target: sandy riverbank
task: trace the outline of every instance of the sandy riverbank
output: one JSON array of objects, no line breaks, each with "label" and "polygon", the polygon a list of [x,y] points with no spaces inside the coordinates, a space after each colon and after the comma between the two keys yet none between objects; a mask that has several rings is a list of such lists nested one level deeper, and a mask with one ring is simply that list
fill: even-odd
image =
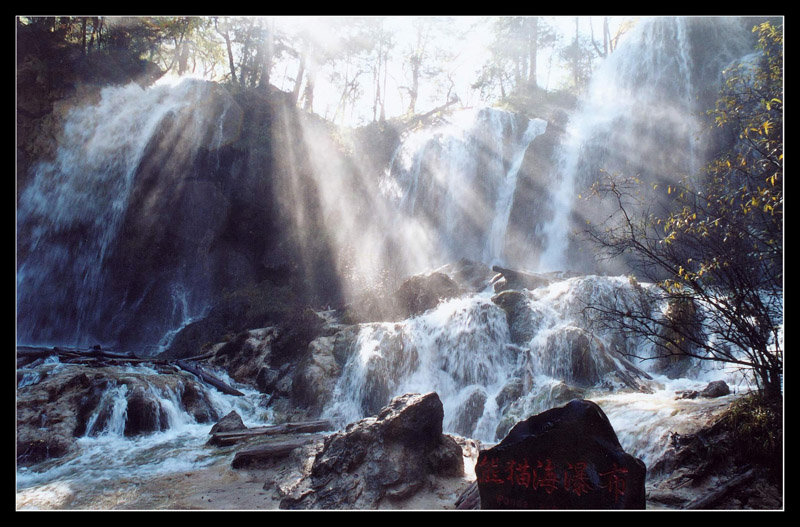
[{"label": "sandy riverbank", "polygon": [[[277,463],[269,468],[245,469],[231,469],[229,460],[220,460],[212,465],[188,472],[170,474],[143,480],[120,480],[98,484],[92,488],[71,488],[68,483],[54,483],[17,492],[16,505],[18,510],[270,510],[278,510],[281,497],[277,489],[277,482],[284,483],[296,473],[291,463]],[[474,464],[470,458],[465,458],[465,477],[431,479],[428,485],[407,500],[390,502],[386,500],[379,505],[379,509],[410,510],[443,510],[454,509],[457,498],[474,480]]]}]

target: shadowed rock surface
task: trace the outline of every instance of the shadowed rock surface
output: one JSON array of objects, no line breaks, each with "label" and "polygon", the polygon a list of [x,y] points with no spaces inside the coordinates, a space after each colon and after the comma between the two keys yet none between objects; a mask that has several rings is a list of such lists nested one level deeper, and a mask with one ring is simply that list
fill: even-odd
[{"label": "shadowed rock surface", "polygon": [[464,468],[461,448],[452,437],[442,434],[443,407],[436,393],[409,394],[394,398],[376,417],[367,418],[351,424],[344,430],[327,437],[321,450],[315,457],[309,471],[303,476],[302,481],[282,499],[281,509],[375,509],[383,499],[403,499],[412,496],[425,486],[429,475],[461,477]]}]

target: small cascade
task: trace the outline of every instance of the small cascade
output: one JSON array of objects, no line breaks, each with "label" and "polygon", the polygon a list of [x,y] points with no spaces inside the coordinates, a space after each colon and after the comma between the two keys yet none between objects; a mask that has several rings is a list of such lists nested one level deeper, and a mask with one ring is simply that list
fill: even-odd
[{"label": "small cascade", "polygon": [[516,365],[515,351],[510,348],[509,331],[504,312],[492,302],[487,293],[450,300],[421,315],[396,324],[366,324],[361,327],[355,343],[355,350],[345,367],[334,396],[325,411],[327,416],[343,424],[376,412],[393,396],[408,393],[437,391],[445,408],[445,429],[452,429],[456,424],[459,409],[476,388],[491,394],[498,392]]},{"label": "small cascade", "polygon": [[[45,462],[35,467],[22,467],[17,474],[18,489],[25,489],[46,482],[51,486],[63,481],[72,486],[93,485],[122,478],[155,476],[200,468],[213,462],[222,454],[204,447],[213,421],[201,423],[185,404],[184,393],[189,377],[166,376],[147,366],[118,367],[98,396],[96,404],[86,416],[85,427],[77,442],[77,448],[64,457]],[[214,372],[229,383],[242,389],[244,397],[228,396],[212,388],[195,383],[201,398],[217,419],[235,410],[247,426],[262,426],[271,422],[271,414],[261,406],[261,394],[251,388],[238,385],[222,373]],[[49,363],[39,374],[43,377],[67,371],[75,366]]]}]

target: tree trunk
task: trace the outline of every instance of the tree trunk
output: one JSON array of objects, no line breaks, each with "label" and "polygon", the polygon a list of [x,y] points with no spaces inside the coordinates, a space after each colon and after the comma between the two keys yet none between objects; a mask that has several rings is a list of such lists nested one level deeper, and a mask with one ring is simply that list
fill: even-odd
[{"label": "tree trunk", "polygon": [[529,87],[533,88],[537,88],[537,73],[536,75],[537,65],[538,37],[538,17],[530,17],[528,20],[529,39],[528,44],[529,60],[528,83]]},{"label": "tree trunk", "polygon": [[303,77],[305,72],[305,55],[301,55],[300,62],[298,73],[296,77],[293,92],[293,101],[295,105],[298,103],[302,84]]},{"label": "tree trunk", "polygon": [[251,428],[226,432],[217,432],[209,439],[208,444],[219,446],[227,446],[256,437],[266,437],[280,435],[323,432],[333,430],[334,426],[329,420],[322,420],[309,421]]},{"label": "tree trunk", "polygon": [[205,382],[218,389],[225,394],[237,396],[243,396],[243,393],[231,387],[213,375],[198,368],[182,360],[179,360],[175,362],[179,367],[197,376]]},{"label": "tree trunk", "polygon": [[419,57],[416,56],[411,58],[412,70],[412,85],[409,91],[410,100],[409,104],[408,113],[414,115],[418,95],[419,83],[419,71],[421,66]]},{"label": "tree trunk", "polygon": [[266,34],[260,49],[261,58],[260,63],[261,69],[259,77],[259,88],[266,89],[270,82],[270,76],[272,65],[273,41],[273,33],[272,28],[269,27],[269,23],[267,21],[266,30]]},{"label": "tree trunk", "polygon": [[290,454],[294,450],[321,439],[325,436],[321,434],[313,434],[287,438],[267,444],[265,444],[239,451],[235,454],[231,464],[232,468],[237,469],[270,462],[276,458],[284,457]]},{"label": "tree trunk", "polygon": [[231,79],[233,83],[238,83],[235,64],[233,54],[231,41],[226,29],[224,33],[220,32],[225,41],[231,75]]},{"label": "tree trunk", "polygon": [[87,21],[86,17],[82,17],[81,28],[81,47],[83,54],[87,53],[86,45],[87,35],[86,33],[87,29]]},{"label": "tree trunk", "polygon": [[309,112],[313,112],[314,93],[315,85],[315,78],[316,74],[313,69],[309,69],[306,81],[306,85],[303,97],[304,101],[303,109]]}]

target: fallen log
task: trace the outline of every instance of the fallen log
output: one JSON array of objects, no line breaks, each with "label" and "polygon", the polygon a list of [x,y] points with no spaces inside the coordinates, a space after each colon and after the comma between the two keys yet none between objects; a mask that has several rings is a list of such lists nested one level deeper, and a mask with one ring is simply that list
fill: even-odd
[{"label": "fallen log", "polygon": [[493,281],[494,288],[496,292],[506,289],[526,289],[531,290],[548,285],[552,282],[552,277],[544,275],[532,273],[500,267],[496,265],[492,267],[492,271],[500,274],[505,279],[505,283],[500,283],[497,276]]},{"label": "fallen log", "polygon": [[208,359],[212,357],[216,354],[216,350],[210,350],[210,351],[197,355],[181,359],[181,360],[188,361],[198,361]]},{"label": "fallen log", "polygon": [[217,432],[209,439],[208,444],[219,446],[228,446],[254,437],[267,436],[286,434],[302,434],[329,431],[335,429],[331,421],[324,420],[311,421],[256,427],[226,432]]},{"label": "fallen log", "polygon": [[729,493],[738,487],[754,478],[756,473],[756,469],[751,469],[735,477],[734,477],[707,495],[696,499],[687,504],[682,508],[693,510],[708,509],[725,497]]},{"label": "fallen log", "polygon": [[475,480],[459,497],[455,503],[456,509],[461,510],[473,510],[480,509],[480,494],[477,482]]},{"label": "fallen log", "polygon": [[182,360],[177,360],[176,362],[177,366],[195,375],[208,384],[216,388],[226,394],[236,396],[243,396],[243,393],[233,388],[215,376],[201,369]]},{"label": "fallen log", "polygon": [[460,102],[458,98],[454,98],[448,102],[425,113],[411,117],[402,124],[402,130],[410,130],[421,125],[429,125],[432,117],[434,117],[456,103]]},{"label": "fallen log", "polygon": [[88,350],[84,350],[68,348],[54,347],[49,349],[23,346],[18,346],[16,351],[18,358],[23,357],[27,358],[31,357],[40,358],[44,358],[55,355],[66,358],[85,357],[116,359],[137,359],[136,355],[126,352],[115,352],[98,348],[93,348]]},{"label": "fallen log", "polygon": [[283,457],[289,454],[294,450],[318,440],[322,438],[324,434],[315,434],[285,438],[240,451],[235,454],[231,464],[232,468],[236,469],[258,464],[263,464],[273,459]]}]

